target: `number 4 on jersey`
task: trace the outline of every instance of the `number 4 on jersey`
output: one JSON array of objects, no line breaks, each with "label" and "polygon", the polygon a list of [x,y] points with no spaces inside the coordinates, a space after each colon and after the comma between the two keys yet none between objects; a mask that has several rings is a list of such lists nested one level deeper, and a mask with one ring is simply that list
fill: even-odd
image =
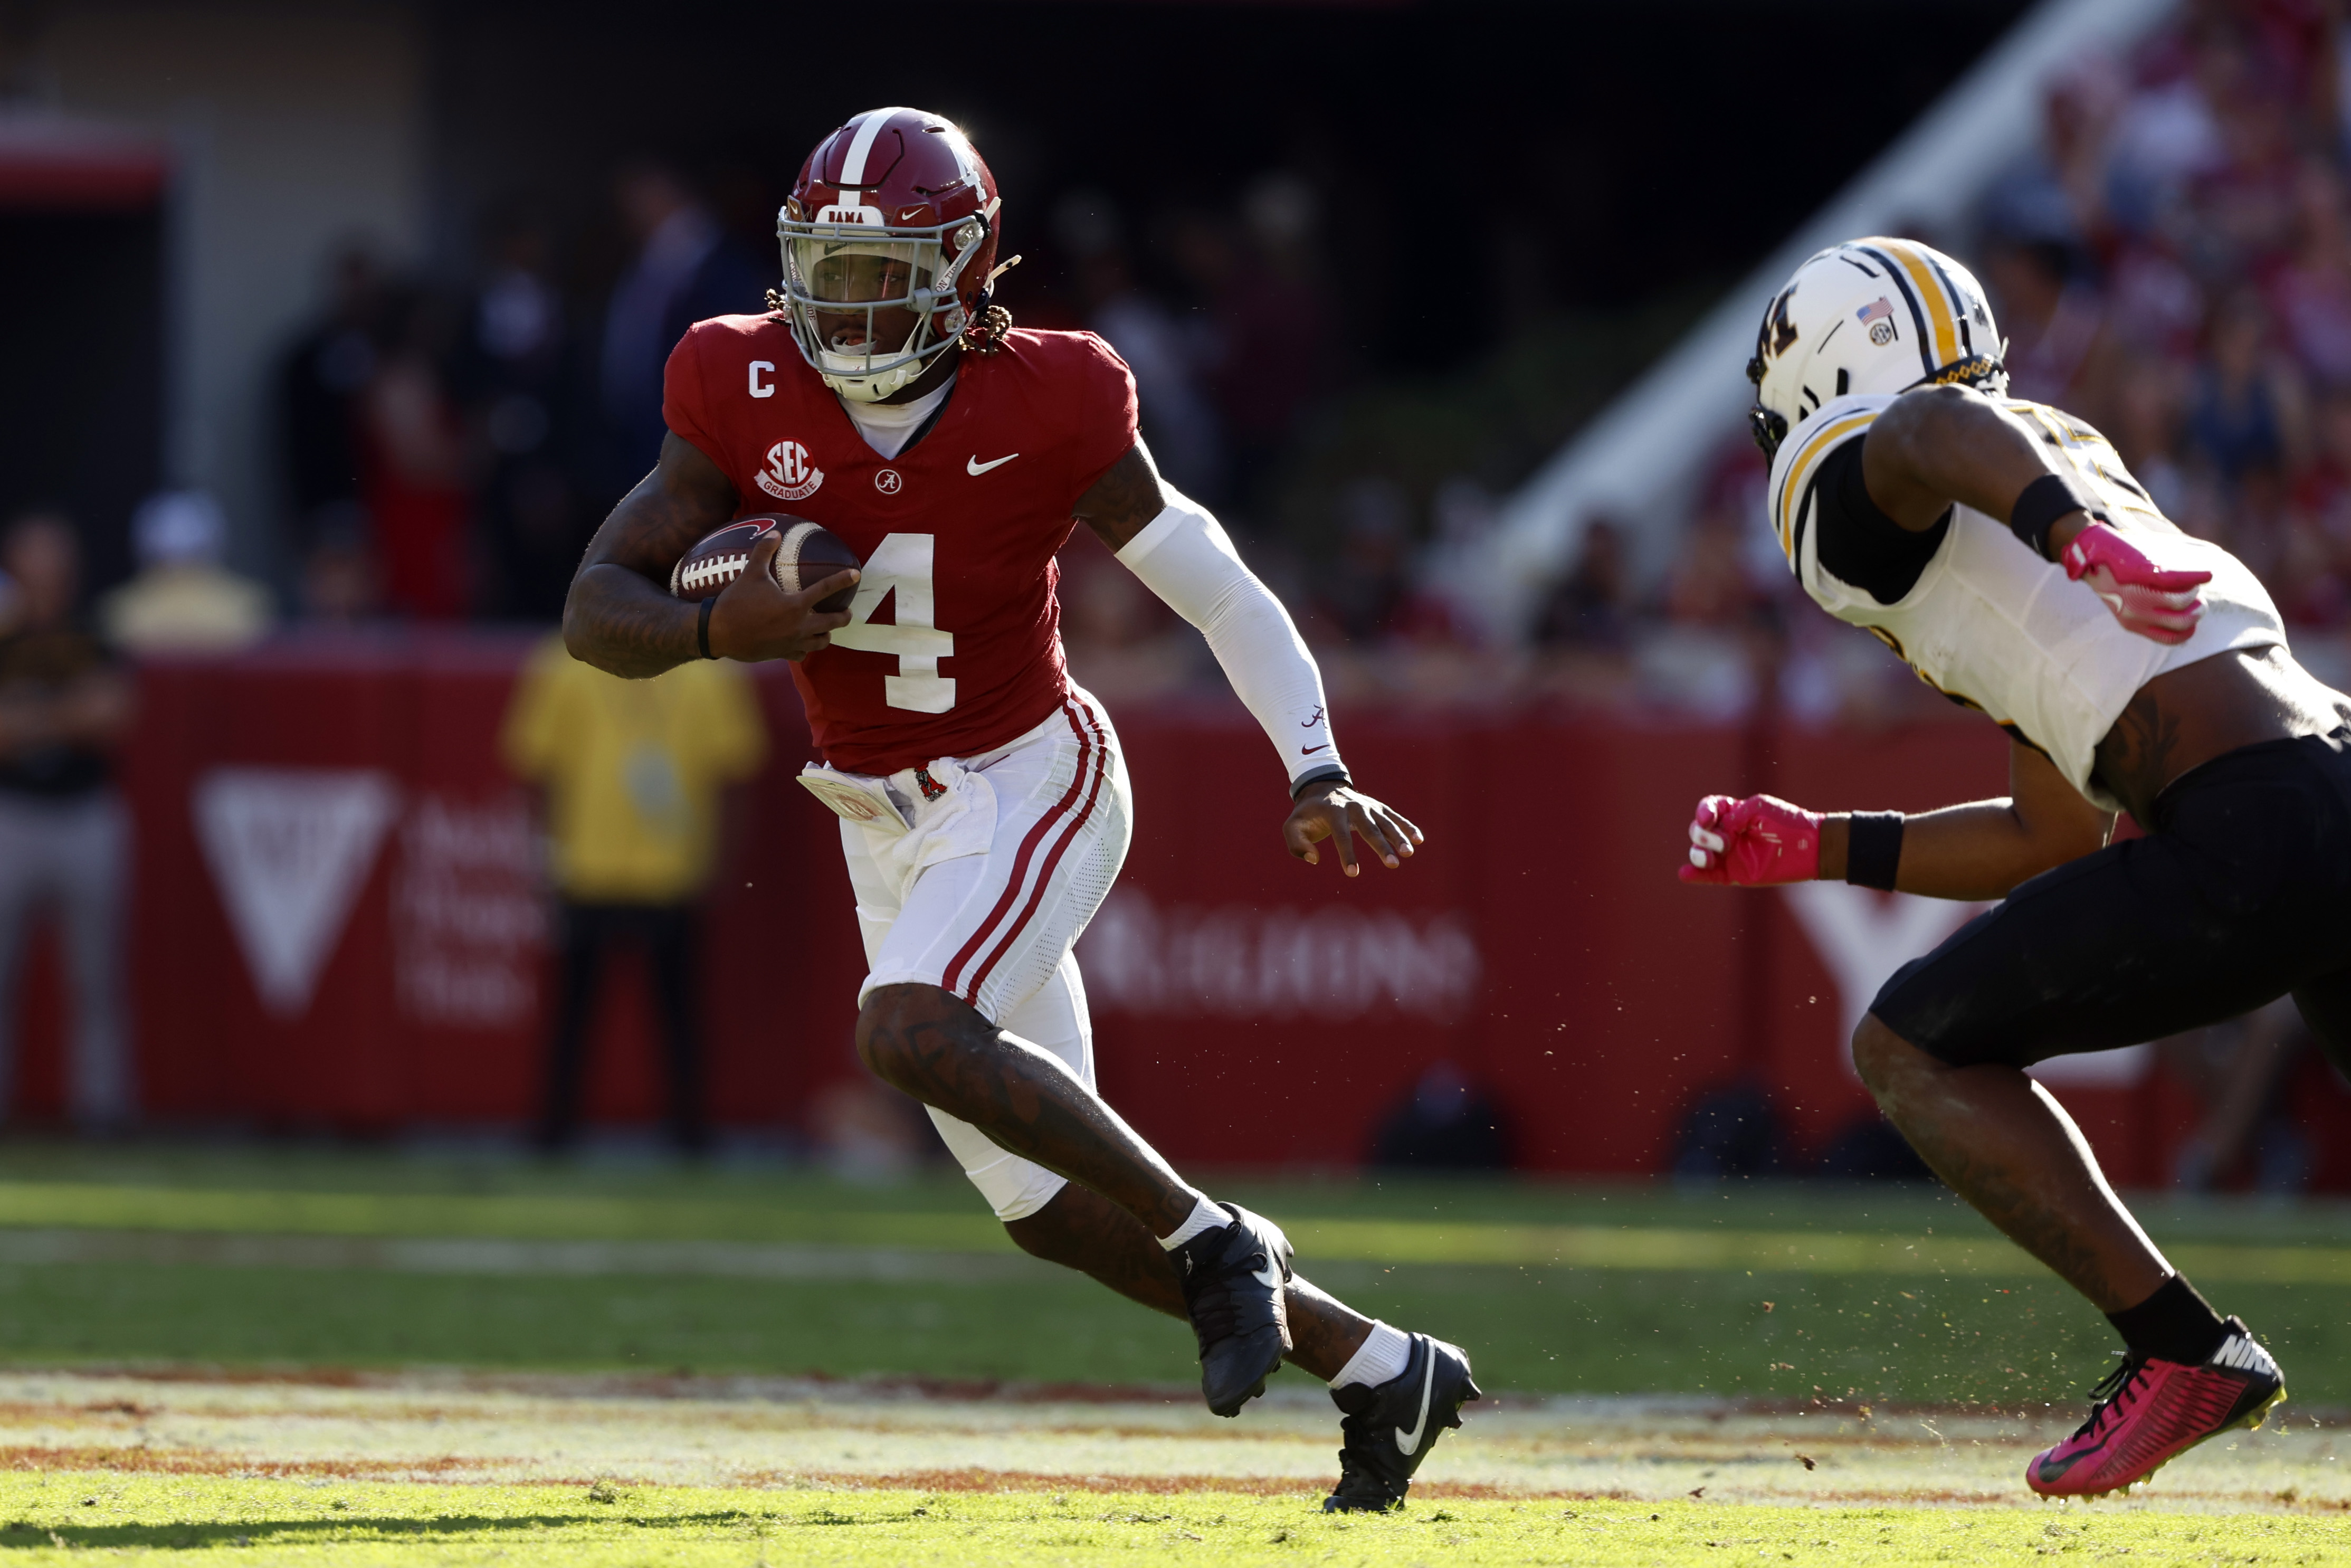
[{"label": "number 4 on jersey", "polygon": [[[886,536],[861,570],[861,578],[849,611],[851,622],[831,632],[833,646],[894,655],[899,659],[899,673],[885,677],[885,701],[891,707],[932,714],[951,711],[956,702],[956,680],[938,675],[938,661],[955,653],[954,634],[936,629],[934,582],[935,535],[896,532]],[[870,619],[894,592],[894,622],[874,622]]]}]

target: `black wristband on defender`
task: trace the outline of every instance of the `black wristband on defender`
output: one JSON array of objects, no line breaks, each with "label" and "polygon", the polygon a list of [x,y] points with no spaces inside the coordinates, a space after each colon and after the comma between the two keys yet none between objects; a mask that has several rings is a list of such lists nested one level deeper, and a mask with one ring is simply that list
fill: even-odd
[{"label": "black wristband on defender", "polygon": [[1902,812],[1853,812],[1848,815],[1847,883],[1891,892],[1895,890],[1905,821]]},{"label": "black wristband on defender", "polygon": [[1301,777],[1293,783],[1290,793],[1294,803],[1310,786],[1327,782],[1334,782],[1343,787],[1352,785],[1352,777],[1343,766],[1332,764],[1319,768]]},{"label": "black wristband on defender", "polygon": [[2010,526],[2016,537],[2044,559],[2051,559],[2048,547],[2050,530],[2057,519],[2078,509],[2105,521],[2105,511],[2100,501],[2071,475],[2053,473],[2042,476],[2024,487],[2012,506]]},{"label": "black wristband on defender", "polygon": [[714,596],[701,600],[698,615],[696,636],[700,657],[705,660],[710,660],[716,657],[711,649],[709,639],[709,626],[716,601]]},{"label": "black wristband on defender", "polygon": [[1873,886],[1886,894],[1895,892],[1895,872],[1902,863],[1902,814],[1897,811],[1854,811],[1845,816],[1845,881],[1855,886]]}]

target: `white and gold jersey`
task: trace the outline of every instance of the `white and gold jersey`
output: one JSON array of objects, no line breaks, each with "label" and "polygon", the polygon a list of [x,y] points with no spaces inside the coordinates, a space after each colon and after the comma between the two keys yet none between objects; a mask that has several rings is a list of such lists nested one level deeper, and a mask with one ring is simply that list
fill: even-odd
[{"label": "white and gold jersey", "polygon": [[1958,506],[1938,535],[1915,536],[1924,559],[1872,587],[1855,582],[1854,549],[1833,538],[1829,555],[1848,567],[1844,577],[1823,563],[1823,533],[1852,526],[1823,481],[1832,455],[1858,441],[1894,396],[1878,394],[1835,398],[1805,421],[1780,446],[1770,475],[1770,521],[1807,594],[1833,615],[1874,632],[1935,689],[1988,715],[2015,737],[2047,755],[2085,797],[2105,810],[2120,810],[2121,803],[2092,781],[2095,748],[2137,692],[2156,675],[2227,651],[2285,644],[2281,617],[2264,588],[2248,569],[2220,547],[2186,534],[2162,516],[2101,434],[2054,407],[2003,399],[2105,503],[2112,525],[2163,567],[2210,572],[2202,620],[2188,643],[2168,647],[2125,630],[2094,592],[2018,540],[2004,522]]}]

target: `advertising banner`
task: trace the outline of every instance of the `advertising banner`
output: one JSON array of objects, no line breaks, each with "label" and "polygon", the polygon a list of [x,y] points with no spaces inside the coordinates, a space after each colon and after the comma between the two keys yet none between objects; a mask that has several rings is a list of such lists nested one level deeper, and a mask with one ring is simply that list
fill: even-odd
[{"label": "advertising banner", "polygon": [[[1080,949],[1105,1092],[1144,1134],[1179,1159],[1253,1166],[1355,1166],[1384,1138],[1454,1118],[1462,1146],[1533,1171],[1631,1176],[1667,1172],[1715,1126],[1732,1126],[1773,1170],[1848,1170],[1884,1137],[1844,1044],[1880,982],[1975,913],[1970,907],[1823,883],[1761,892],[1690,887],[1676,880],[1690,808],[1702,793],[1768,789],[1819,809],[1915,809],[2005,793],[2005,738],[1961,719],[1873,733],[1640,725],[1588,717],[1338,715],[1356,778],[1425,828],[1426,849],[1396,873],[1370,862],[1357,880],[1290,858],[1279,832],[1289,805],[1275,762],[1244,713],[1196,705],[1113,711],[1135,784],[1136,835],[1123,874]],[[496,739],[527,639],[467,635],[281,643],[236,658],[152,664],[141,672],[142,723],[125,773],[138,840],[132,967],[143,1099],[158,1122],[357,1133],[520,1125],[536,1103],[551,936],[534,799],[499,763]],[[770,765],[733,800],[702,941],[714,1113],[722,1127],[798,1129],[826,1088],[861,1074],[851,1044],[862,956],[833,815],[793,781],[812,755],[797,698],[778,665],[753,673],[770,732]],[[2118,1181],[2161,1184],[2202,1108],[2146,1049],[2047,1063],[2040,1076],[2080,1120]],[[592,1121],[651,1124],[660,1092],[643,978],[624,961],[610,975],[587,1110]],[[2351,1186],[2351,1094],[2314,1061],[2288,1086],[2322,1185]],[[36,1009],[55,1011],[54,987],[34,986]],[[27,1085],[54,1077],[36,1050]]]}]

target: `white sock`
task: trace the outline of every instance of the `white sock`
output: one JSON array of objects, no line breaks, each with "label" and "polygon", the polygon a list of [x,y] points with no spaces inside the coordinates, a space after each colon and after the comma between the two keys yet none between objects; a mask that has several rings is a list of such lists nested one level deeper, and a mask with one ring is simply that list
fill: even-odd
[{"label": "white sock", "polygon": [[1194,1207],[1190,1215],[1174,1232],[1159,1241],[1164,1249],[1171,1251],[1194,1238],[1211,1230],[1219,1229],[1233,1223],[1232,1216],[1196,1192]]},{"label": "white sock", "polygon": [[1329,1385],[1335,1389],[1356,1384],[1376,1386],[1402,1376],[1406,1369],[1411,1351],[1411,1341],[1408,1335],[1381,1322],[1374,1322],[1368,1337]]}]

